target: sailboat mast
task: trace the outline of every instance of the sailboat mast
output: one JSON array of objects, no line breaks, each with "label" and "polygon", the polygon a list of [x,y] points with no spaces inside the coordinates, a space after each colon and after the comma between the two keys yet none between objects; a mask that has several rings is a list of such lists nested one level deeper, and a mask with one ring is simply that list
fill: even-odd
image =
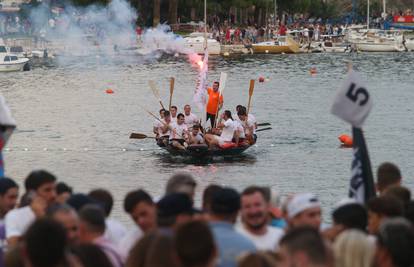
[{"label": "sailboat mast", "polygon": [[369,24],[370,10],[370,0],[367,0],[367,29],[369,29]]},{"label": "sailboat mast", "polygon": [[207,49],[207,0],[204,0],[204,49]]}]

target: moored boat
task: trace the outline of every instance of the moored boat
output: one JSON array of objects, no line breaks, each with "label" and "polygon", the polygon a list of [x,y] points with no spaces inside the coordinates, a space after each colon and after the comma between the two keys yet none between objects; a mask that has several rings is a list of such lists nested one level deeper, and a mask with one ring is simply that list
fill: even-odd
[{"label": "moored boat", "polygon": [[[184,38],[184,44],[185,48],[192,52],[199,54],[204,54],[204,43],[205,45],[204,33],[195,32],[195,33],[190,34],[190,36]],[[207,49],[209,54],[212,55],[219,55],[221,51],[221,47],[220,43],[216,40],[212,38],[208,37],[210,38],[207,38]]]},{"label": "moored boat", "polygon": [[17,56],[11,55],[0,56],[0,72],[4,72],[21,71],[23,70],[25,65],[29,62],[29,59],[27,58],[18,58]]},{"label": "moored boat", "polygon": [[274,41],[260,42],[261,43],[252,44],[252,48],[254,53],[278,54],[287,53],[296,53],[300,52],[300,48],[299,44],[290,37],[288,36],[284,36],[286,37],[279,37],[278,40]]}]

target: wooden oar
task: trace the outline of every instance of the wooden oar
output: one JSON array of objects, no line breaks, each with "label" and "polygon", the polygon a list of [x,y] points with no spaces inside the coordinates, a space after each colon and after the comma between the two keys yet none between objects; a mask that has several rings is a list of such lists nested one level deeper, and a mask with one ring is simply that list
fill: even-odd
[{"label": "wooden oar", "polygon": [[151,80],[148,81],[150,82],[148,82],[151,89],[154,95],[158,100],[162,108],[165,109],[165,108],[162,102],[160,97],[159,92],[156,86],[155,81]]},{"label": "wooden oar", "polygon": [[174,91],[174,87],[175,81],[174,77],[171,77],[170,80],[170,91],[169,106],[169,110],[171,110],[172,100],[173,93]]},{"label": "wooden oar", "polygon": [[251,100],[253,94],[255,81],[256,80],[252,79],[250,80],[249,95],[248,104],[247,111],[247,115],[248,115],[250,110]]},{"label": "wooden oar", "polygon": [[263,126],[269,126],[272,124],[270,123],[258,123],[257,125],[258,127]]},{"label": "wooden oar", "polygon": [[266,127],[268,128],[264,128],[256,130],[256,132],[264,131],[273,129],[270,127]]},{"label": "wooden oar", "polygon": [[129,138],[132,139],[144,139],[149,138],[154,139],[156,138],[152,136],[148,136],[144,134],[140,133],[131,133]]}]

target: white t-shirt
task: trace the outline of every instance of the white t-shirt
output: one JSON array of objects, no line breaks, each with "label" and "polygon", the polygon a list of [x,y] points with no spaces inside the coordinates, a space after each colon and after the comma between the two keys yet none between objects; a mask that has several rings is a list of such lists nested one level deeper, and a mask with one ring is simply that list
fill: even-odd
[{"label": "white t-shirt", "polygon": [[185,123],[188,127],[192,127],[193,125],[199,123],[198,118],[195,114],[191,113],[190,112],[190,116],[189,114],[188,116],[184,114],[185,118]]},{"label": "white t-shirt", "polygon": [[233,121],[234,120],[228,119],[224,122],[224,127],[220,136],[223,141],[226,142],[231,142],[233,138],[235,129]]},{"label": "white t-shirt", "polygon": [[177,117],[172,117],[171,115],[171,122],[177,122]]},{"label": "white t-shirt", "polygon": [[142,238],[144,234],[140,228],[134,225],[134,229],[129,230],[122,240],[118,243],[118,246],[119,250],[124,254],[122,255],[124,258],[128,258],[130,251],[137,242]]},{"label": "white t-shirt", "polygon": [[170,140],[175,139],[182,139],[184,138],[184,134],[188,131],[187,125],[183,123],[184,124],[179,125],[175,122],[171,124],[172,131],[171,129],[170,132],[170,136],[169,138]]},{"label": "white t-shirt", "polygon": [[245,138],[245,132],[244,128],[240,122],[241,121],[235,120],[232,122],[234,123],[235,131],[238,131],[239,133],[239,138]]},{"label": "white t-shirt", "polygon": [[[166,133],[162,133],[161,127],[162,127],[165,125],[160,122],[158,123],[160,123],[160,127],[158,127],[159,138],[160,137],[165,136],[168,136],[170,134],[168,130]],[[166,124],[168,124],[164,121],[166,120],[161,120]],[[170,124],[172,123],[171,121]]]},{"label": "white t-shirt", "polygon": [[243,224],[240,225],[235,228],[238,232],[253,242],[258,250],[268,250],[275,251],[279,244],[280,239],[281,239],[284,234],[283,230],[275,227],[269,226],[267,226],[267,230],[266,234],[262,235],[255,235],[246,230]]},{"label": "white t-shirt", "polygon": [[5,220],[6,230],[6,237],[7,239],[11,237],[18,237],[22,236],[30,225],[35,221],[36,217],[33,211],[30,206],[25,206],[27,207],[24,207],[12,210],[6,214]]},{"label": "white t-shirt", "polygon": [[119,244],[119,242],[123,239],[127,232],[125,226],[116,220],[112,219],[106,219],[106,230],[103,236],[114,244]]}]

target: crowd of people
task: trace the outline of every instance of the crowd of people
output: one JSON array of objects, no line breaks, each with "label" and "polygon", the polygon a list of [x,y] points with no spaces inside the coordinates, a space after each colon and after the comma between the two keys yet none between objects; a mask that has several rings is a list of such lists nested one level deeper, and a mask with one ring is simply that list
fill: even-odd
[{"label": "crowd of people", "polygon": [[[269,187],[252,185],[239,192],[233,188],[212,183],[203,190],[201,207],[195,207],[197,180],[189,173],[177,173],[170,177],[165,187],[165,194],[156,200],[144,189],[137,186],[124,196],[123,209],[133,222],[134,228],[128,229],[111,216],[113,201],[111,192],[100,187],[87,193],[74,193],[71,187],[57,179],[53,174],[43,170],[33,171],[25,178],[22,197],[18,200],[20,189],[16,182],[9,178],[0,178],[0,237],[1,241],[0,266],[15,267],[56,267],[60,266],[107,267],[261,267],[293,266],[378,267],[405,267],[414,266],[414,206],[410,190],[402,185],[402,178],[398,167],[391,163],[382,163],[377,172],[377,188],[379,196],[371,199],[363,205],[352,199],[341,200],[329,214],[322,215],[321,204],[314,193],[302,193],[290,194],[281,199],[277,193]],[[332,221],[330,226],[324,221]]]},{"label": "crowd of people", "polygon": [[206,122],[210,122],[211,130],[207,133],[200,123],[200,119],[196,115],[191,112],[191,105],[184,105],[184,113],[178,113],[178,108],[175,106],[171,106],[169,111],[164,109],[159,110],[160,119],[158,117],[153,126],[153,131],[156,136],[156,139],[159,146],[166,146],[170,145],[178,149],[185,150],[188,146],[206,144],[211,148],[216,147],[225,147],[230,144],[245,145],[249,145],[254,144],[257,138],[256,134],[257,122],[253,114],[249,113],[246,107],[239,105],[236,108],[237,118],[233,118],[231,110],[225,110],[222,114],[219,120],[216,121],[216,117],[223,104],[223,97],[219,91],[219,82],[214,82],[212,87],[207,89],[209,98],[206,108]]}]

